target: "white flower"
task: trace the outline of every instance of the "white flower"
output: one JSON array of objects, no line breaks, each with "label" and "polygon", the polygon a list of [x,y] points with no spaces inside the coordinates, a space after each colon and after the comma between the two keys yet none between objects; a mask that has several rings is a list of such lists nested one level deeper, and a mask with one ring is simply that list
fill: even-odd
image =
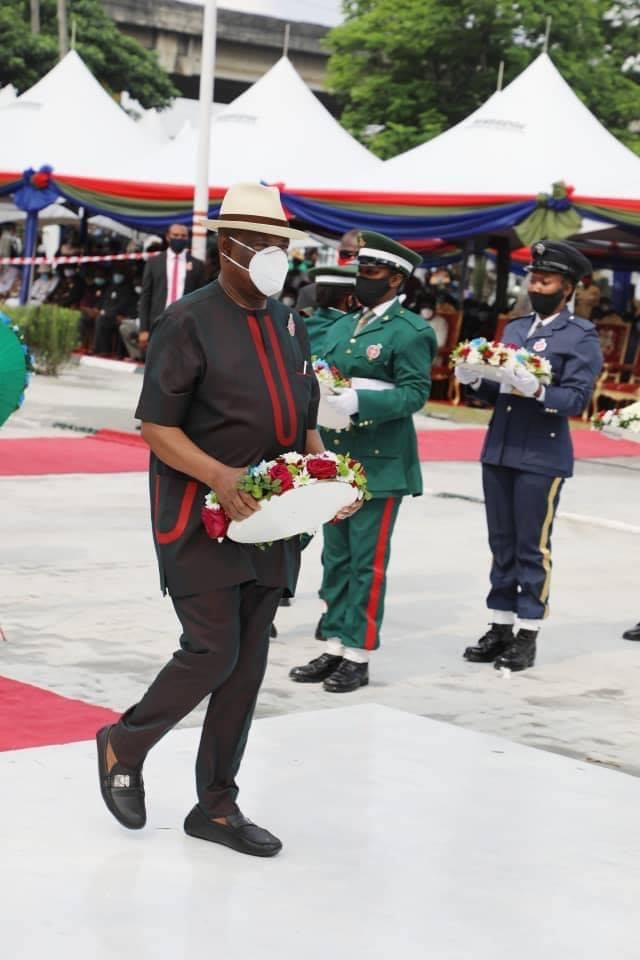
[{"label": "white flower", "polygon": [[487,362],[489,365],[497,367],[501,366],[501,354],[498,352],[494,352],[489,358]]},{"label": "white flower", "polygon": [[296,465],[303,461],[304,457],[300,454],[296,452],[288,452],[281,455],[281,459],[287,464],[292,464]]},{"label": "white flower", "polygon": [[312,478],[307,471],[305,467],[293,478],[293,482],[294,488],[296,488],[303,485],[307,485],[316,482],[315,478]]},{"label": "white flower", "polygon": [[216,494],[211,490],[205,497],[205,506],[210,509],[217,510],[221,509],[220,505],[217,501]]}]

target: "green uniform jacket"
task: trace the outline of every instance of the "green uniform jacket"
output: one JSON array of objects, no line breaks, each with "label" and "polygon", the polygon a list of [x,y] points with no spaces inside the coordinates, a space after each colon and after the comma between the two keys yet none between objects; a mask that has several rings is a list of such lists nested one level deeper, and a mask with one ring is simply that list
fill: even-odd
[{"label": "green uniform jacket", "polygon": [[310,343],[311,353],[312,356],[319,359],[324,359],[324,353],[327,335],[337,321],[345,315],[344,312],[334,308],[317,308],[312,315],[304,319]]},{"label": "green uniform jacket", "polygon": [[394,384],[395,390],[358,390],[359,412],[352,419],[352,427],[347,431],[321,430],[326,448],[341,453],[347,452],[364,464],[368,476],[370,492],[376,497],[418,495],[422,493],[422,481],[412,414],[421,410],[429,397],[431,385],[431,368],[437,349],[436,336],[424,319],[410,311],[394,300],[383,315],[374,319],[354,337],[353,333],[359,314],[347,314],[335,322],[326,337],[324,358],[346,377],[358,377],[383,380]]}]

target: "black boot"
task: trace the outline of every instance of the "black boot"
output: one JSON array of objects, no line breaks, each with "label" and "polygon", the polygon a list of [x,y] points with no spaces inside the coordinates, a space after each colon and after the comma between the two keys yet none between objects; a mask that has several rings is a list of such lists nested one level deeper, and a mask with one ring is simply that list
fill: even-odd
[{"label": "black boot", "polygon": [[292,668],[289,673],[289,677],[296,682],[307,683],[316,683],[321,682],[328,678],[338,667],[342,662],[342,656],[323,653],[324,654],[299,667]]},{"label": "black boot", "polygon": [[495,660],[494,665],[495,669],[508,669],[514,672],[523,670],[534,665],[536,653],[536,645],[537,631],[533,630],[520,629],[506,651]]},{"label": "black boot", "polygon": [[368,663],[358,663],[343,658],[339,665],[324,682],[323,687],[325,691],[335,693],[344,693],[354,691],[369,683]]},{"label": "black boot", "polygon": [[630,628],[623,633],[622,637],[626,640],[636,641],[640,641],[640,622],[634,626],[635,627]]},{"label": "black boot", "polygon": [[504,653],[513,640],[513,625],[492,623],[489,630],[479,640],[475,646],[466,647],[463,656],[467,661],[485,663],[494,661],[498,656]]},{"label": "black boot", "polygon": [[318,622],[315,632],[314,636],[316,640],[322,641],[326,641],[326,636],[324,636],[322,631],[323,627],[324,614],[322,614]]}]

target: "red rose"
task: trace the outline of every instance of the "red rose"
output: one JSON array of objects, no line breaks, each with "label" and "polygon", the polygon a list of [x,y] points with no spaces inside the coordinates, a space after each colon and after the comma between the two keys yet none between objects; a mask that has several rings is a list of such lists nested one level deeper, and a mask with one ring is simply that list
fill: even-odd
[{"label": "red rose", "polygon": [[313,478],[321,480],[335,479],[337,475],[337,464],[332,460],[320,457],[308,459],[306,464],[309,475]]},{"label": "red rose", "polygon": [[282,493],[293,488],[293,479],[285,463],[275,463],[269,470],[269,476],[275,481],[280,481],[281,486],[280,491]]},{"label": "red rose", "polygon": [[229,520],[223,509],[214,509],[203,507],[201,513],[201,517],[206,531],[209,537],[213,539],[220,539],[226,536],[229,524]]}]

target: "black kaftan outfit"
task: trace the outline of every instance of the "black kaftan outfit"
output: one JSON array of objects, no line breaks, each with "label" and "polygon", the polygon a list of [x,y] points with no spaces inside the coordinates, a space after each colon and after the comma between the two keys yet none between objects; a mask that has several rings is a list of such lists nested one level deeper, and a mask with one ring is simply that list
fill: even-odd
[{"label": "black kaftan outfit", "polygon": [[[207,695],[211,696],[201,738],[196,771],[199,804],[209,817],[224,816],[237,810],[235,780],[266,664],[269,628],[282,592],[294,593],[301,553],[298,538],[277,542],[267,549],[208,538],[199,516],[208,487],[150,456],[151,517],[162,588],[171,595],[183,632],[178,650],[138,704],[128,710],[112,730],[111,743],[118,759],[126,766],[139,766],[150,748]],[[289,451],[305,452],[306,430],[315,429],[319,387],[311,369],[308,340],[303,321],[280,302],[269,299],[265,310],[249,311],[235,304],[216,281],[175,303],[161,316],[150,341],[141,396],[136,414],[142,421],[181,428],[197,446],[229,467],[247,467]]]}]

